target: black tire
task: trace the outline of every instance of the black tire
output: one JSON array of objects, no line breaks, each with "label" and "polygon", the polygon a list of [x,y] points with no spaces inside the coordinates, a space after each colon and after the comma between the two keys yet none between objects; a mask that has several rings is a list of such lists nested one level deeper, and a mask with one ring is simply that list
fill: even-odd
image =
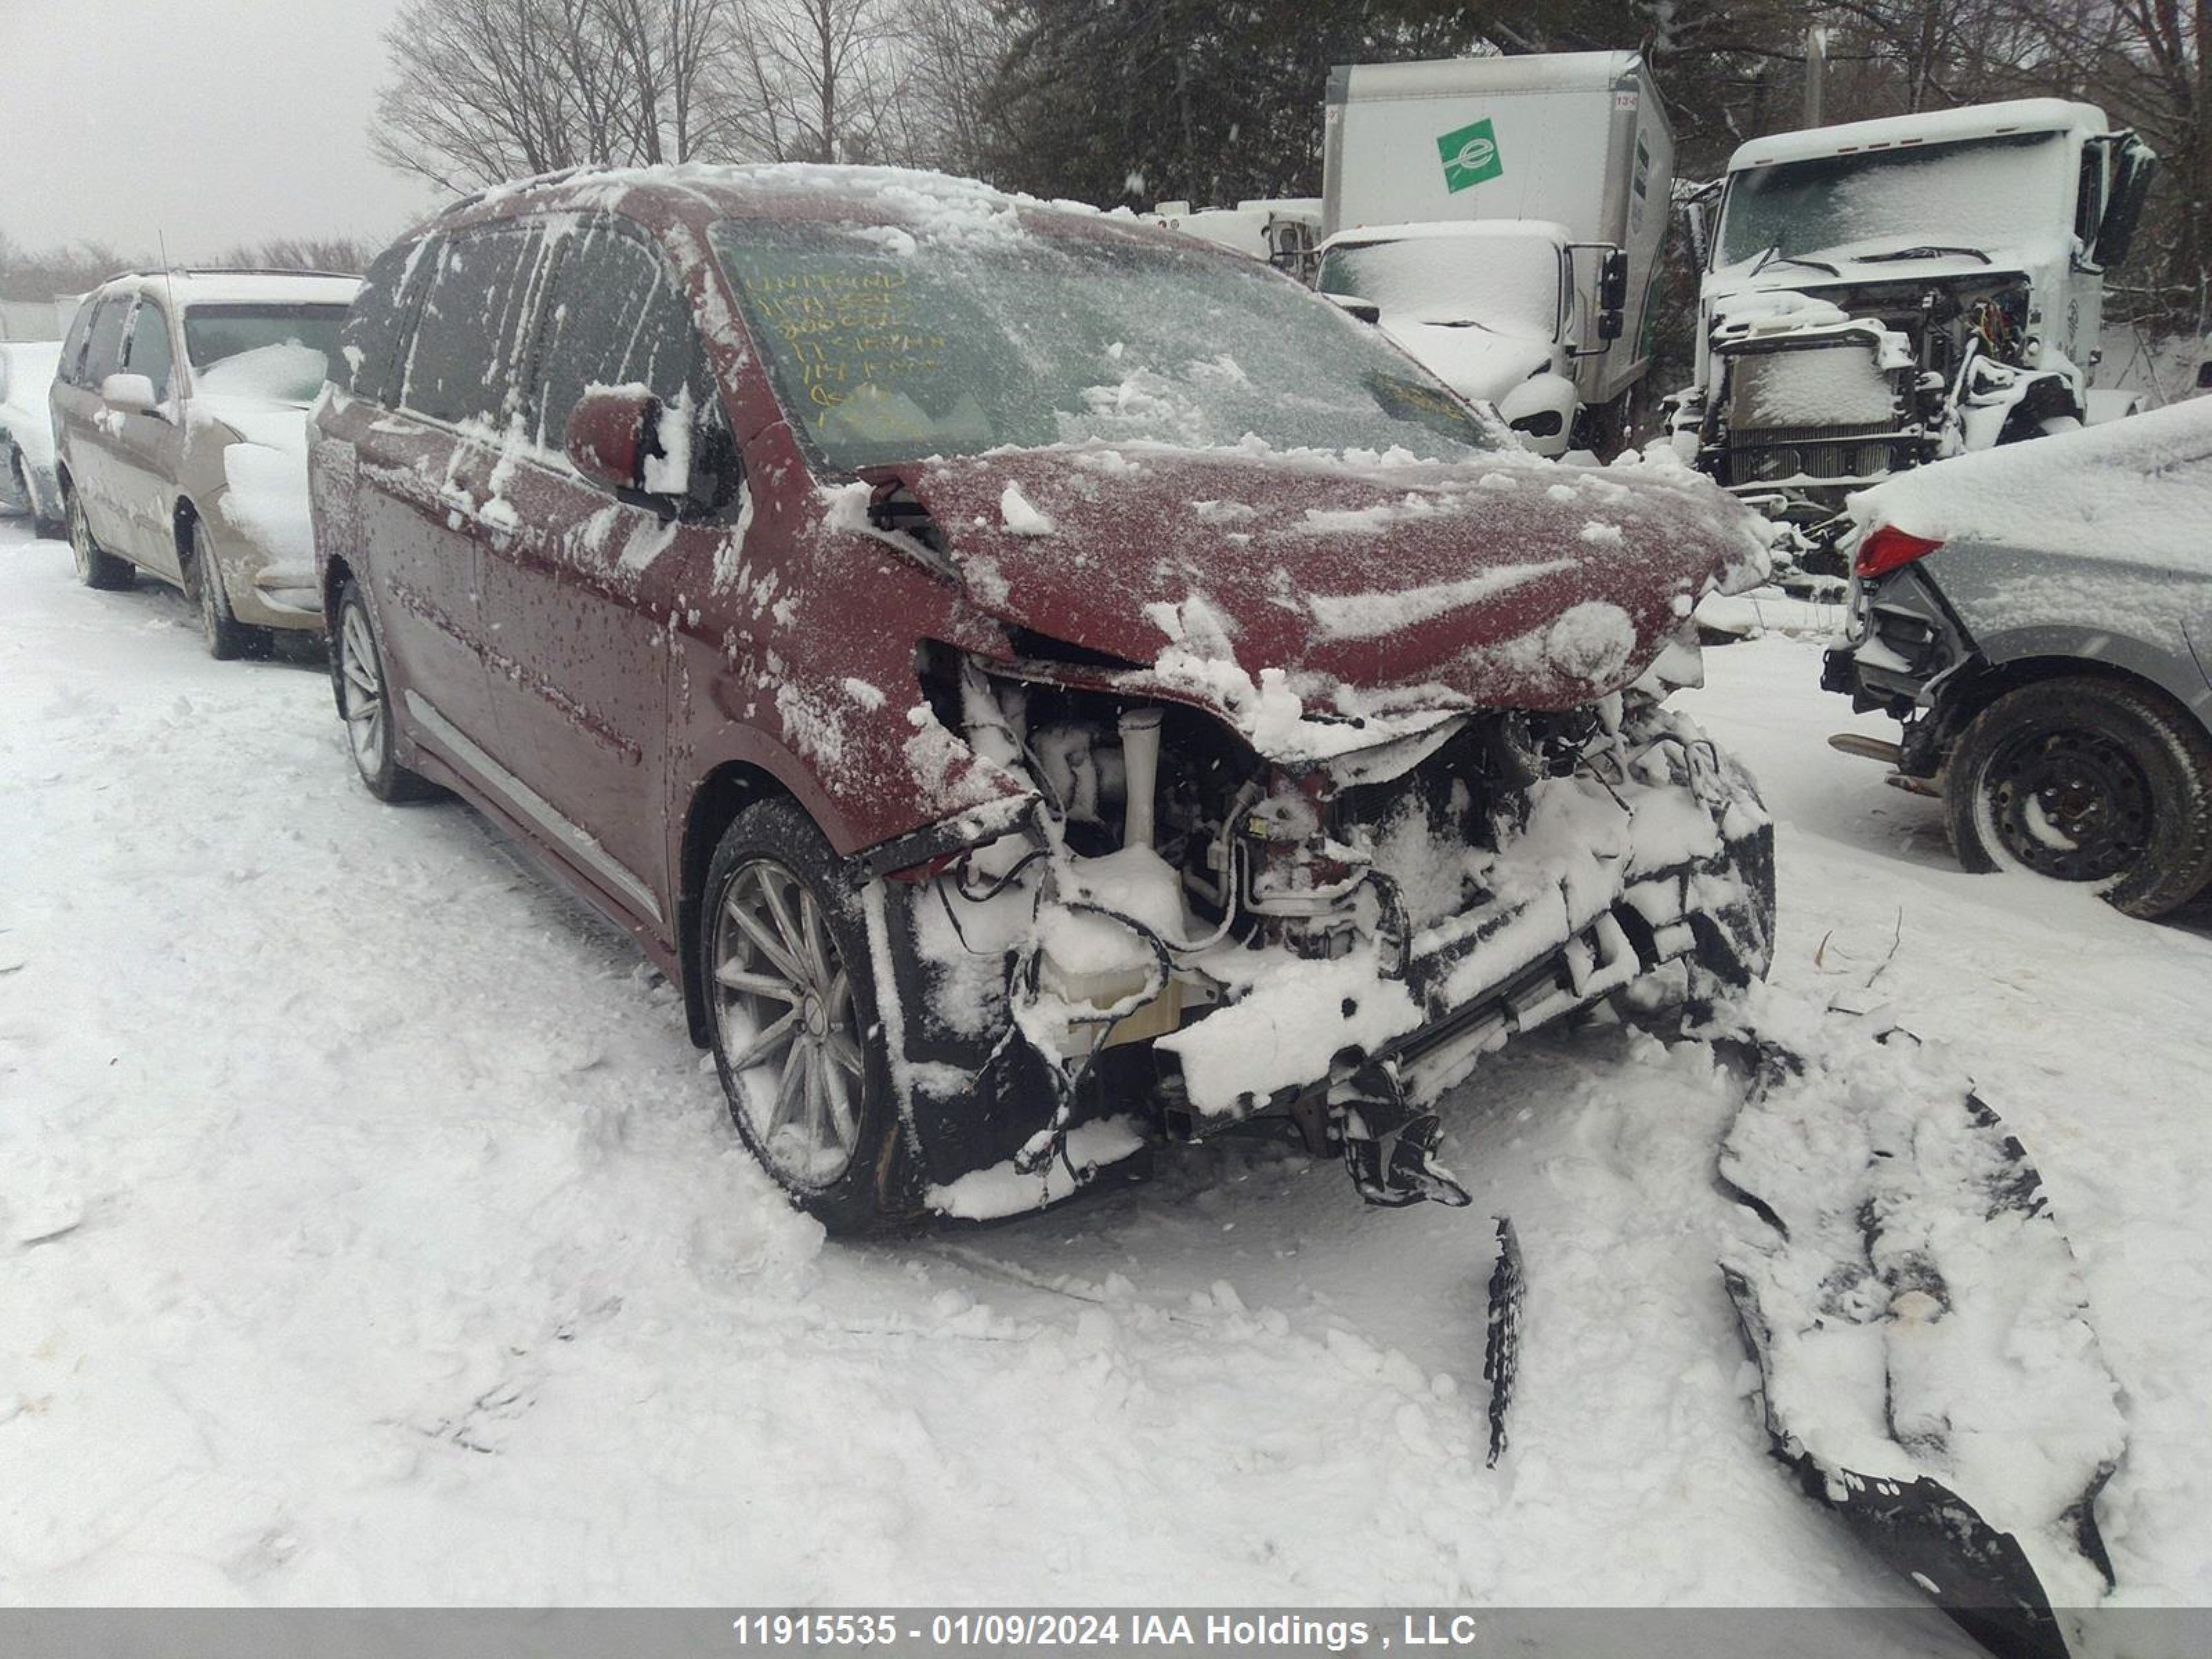
[{"label": "black tire", "polygon": [[239,622],[231,607],[203,525],[195,516],[190,529],[190,547],[184,570],[187,593],[194,601],[209,656],[220,661],[266,653],[269,643],[266,631]]},{"label": "black tire", "polygon": [[65,494],[68,535],[80,581],[87,587],[106,592],[129,589],[135,580],[135,568],[126,561],[101,549],[92,535],[79,498],[73,488]]},{"label": "black tire", "polygon": [[[797,804],[777,797],[742,811],[723,836],[708,866],[696,942],[708,1006],[710,1042],[733,1122],[746,1146],[793,1203],[834,1234],[849,1236],[884,1231],[911,1218],[909,1158],[889,1064],[860,893],[847,867]],[[797,989],[805,977],[779,974],[733,915],[733,907],[762,917],[753,902],[760,878],[782,882],[791,921],[803,937],[808,931],[796,896],[803,893],[823,926],[832,988],[842,969],[848,1002],[831,992],[818,997],[763,996],[720,978],[726,951],[752,951],[750,961],[732,956],[728,967],[759,980],[789,978]],[[812,1125],[783,1121],[781,1085],[797,1071],[804,1091],[818,1074],[826,1096],[842,1096],[851,1122],[843,1127],[826,1098],[819,1117],[839,1146],[829,1148]],[[729,1044],[785,1022],[764,1017],[764,1011],[788,1006],[793,1035],[738,1076]],[[788,946],[792,939],[769,919],[769,934]],[[842,1031],[856,1054],[832,1048]]]},{"label": "black tire", "polygon": [[2022,868],[2063,880],[2095,884],[2106,900],[2128,915],[2157,917],[2186,902],[2212,883],[2212,743],[2200,726],[2160,696],[2122,682],[2087,676],[2040,681],[2003,695],[1978,714],[1960,736],[1945,766],[1943,798],[1947,828],[1954,852],[1969,872]]},{"label": "black tire", "polygon": [[398,761],[389,679],[374,619],[356,584],[349,580],[342,586],[330,645],[333,684],[352,759],[365,787],[378,800],[394,805],[435,798],[444,791]]}]

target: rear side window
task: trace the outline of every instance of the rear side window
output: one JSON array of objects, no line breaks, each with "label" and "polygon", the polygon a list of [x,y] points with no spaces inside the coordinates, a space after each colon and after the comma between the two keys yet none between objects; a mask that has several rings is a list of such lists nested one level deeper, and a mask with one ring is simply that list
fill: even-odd
[{"label": "rear side window", "polygon": [[130,372],[143,375],[152,383],[156,400],[166,401],[172,392],[173,354],[167,319],[156,304],[148,300],[138,305],[123,366]]},{"label": "rear side window", "polygon": [[641,384],[672,406],[689,387],[696,407],[708,409],[702,356],[688,301],[658,250],[615,223],[601,220],[571,237],[540,335],[541,387],[536,424],[538,442],[557,451],[565,444],[568,417],[587,386]]},{"label": "rear side window", "polygon": [[126,322],[133,305],[133,296],[126,294],[112,294],[104,300],[93,323],[79,383],[96,390],[107,376],[118,371]]},{"label": "rear side window", "polygon": [[461,233],[445,246],[428,289],[404,377],[404,398],[408,408],[433,419],[458,422],[480,419],[501,426],[518,405],[518,315],[526,306],[539,233],[526,228],[489,227]]},{"label": "rear side window", "polygon": [[434,264],[430,241],[420,240],[395,245],[373,262],[340,332],[338,351],[330,366],[331,380],[353,395],[389,404],[398,401],[398,347],[405,330],[407,316]]}]

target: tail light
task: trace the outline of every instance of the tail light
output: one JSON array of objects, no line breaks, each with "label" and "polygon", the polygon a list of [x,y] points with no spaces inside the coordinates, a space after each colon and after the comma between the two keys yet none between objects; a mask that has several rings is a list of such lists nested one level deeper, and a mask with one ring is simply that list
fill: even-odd
[{"label": "tail light", "polygon": [[1876,578],[1925,556],[1943,545],[1940,538],[1929,538],[1913,535],[1886,525],[1876,527],[1861,541],[1854,559],[1854,574],[1863,579]]}]

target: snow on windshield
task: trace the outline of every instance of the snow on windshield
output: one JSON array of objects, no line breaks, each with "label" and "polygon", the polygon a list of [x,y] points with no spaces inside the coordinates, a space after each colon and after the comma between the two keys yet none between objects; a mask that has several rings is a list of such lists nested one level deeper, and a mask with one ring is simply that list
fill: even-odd
[{"label": "snow on windshield", "polygon": [[1548,241],[1534,236],[1424,236],[1332,247],[1323,258],[1316,285],[1323,292],[1370,300],[1387,318],[1434,324],[1477,323],[1494,331],[1549,341],[1557,338],[1560,289],[1559,252]]},{"label": "snow on windshield", "polygon": [[1161,241],[1030,234],[1004,224],[995,236],[951,236],[933,220],[908,231],[879,226],[750,221],[720,223],[714,240],[767,356],[783,405],[831,465],[842,469],[1015,446],[1148,441],[1190,449],[1234,446],[1253,437],[1281,448],[1401,450],[1427,459],[1456,459],[1497,441],[1459,401],[1374,332],[1271,271]]},{"label": "snow on windshield", "polygon": [[1936,145],[1816,158],[1748,168],[1729,182],[1718,258],[1723,267],[1753,259],[1773,247],[1784,257],[1818,252],[1872,239],[1908,239],[1990,249],[2020,242],[2024,234],[2063,217],[2069,181],[2067,146],[2057,133],[2036,132]]},{"label": "snow on windshield", "polygon": [[329,357],[335,350],[347,307],[335,305],[201,304],[186,309],[184,327],[187,355],[195,369],[198,390],[220,395],[263,398],[276,401],[306,403],[315,398],[325,381]]}]

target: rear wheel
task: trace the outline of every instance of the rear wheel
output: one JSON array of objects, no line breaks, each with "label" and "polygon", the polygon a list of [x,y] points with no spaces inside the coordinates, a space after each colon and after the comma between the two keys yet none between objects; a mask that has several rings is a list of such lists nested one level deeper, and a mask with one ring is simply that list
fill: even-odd
[{"label": "rear wheel", "polygon": [[66,496],[68,533],[78,578],[85,586],[97,590],[117,591],[129,588],[134,581],[134,568],[128,562],[101,550],[93,537],[80,499],[73,489]]},{"label": "rear wheel", "polygon": [[788,800],[775,799],[744,809],[725,834],[709,866],[699,939],[710,1008],[712,1048],[736,1127],[749,1149],[797,1206],[837,1234],[876,1231],[903,1216],[906,1164],[860,906],[842,863],[804,812]]},{"label": "rear wheel", "polygon": [[185,574],[199,615],[202,631],[210,656],[218,660],[230,660],[266,648],[266,632],[239,622],[231,609],[218,567],[203,526],[194,519],[190,534],[190,554]]},{"label": "rear wheel", "polygon": [[2131,685],[2079,676],[2042,682],[2007,693],[1982,711],[1965,731],[1945,766],[1946,825],[1960,861],[1969,870],[2021,869],[2091,887],[2130,915],[2154,918],[2187,902],[2212,882],[2212,740],[2182,712]]},{"label": "rear wheel", "polygon": [[333,674],[339,710],[345,724],[349,748],[364,784],[377,799],[393,804],[429,798],[439,793],[436,785],[398,763],[388,684],[372,618],[356,586],[349,580],[342,587],[332,649]]}]

